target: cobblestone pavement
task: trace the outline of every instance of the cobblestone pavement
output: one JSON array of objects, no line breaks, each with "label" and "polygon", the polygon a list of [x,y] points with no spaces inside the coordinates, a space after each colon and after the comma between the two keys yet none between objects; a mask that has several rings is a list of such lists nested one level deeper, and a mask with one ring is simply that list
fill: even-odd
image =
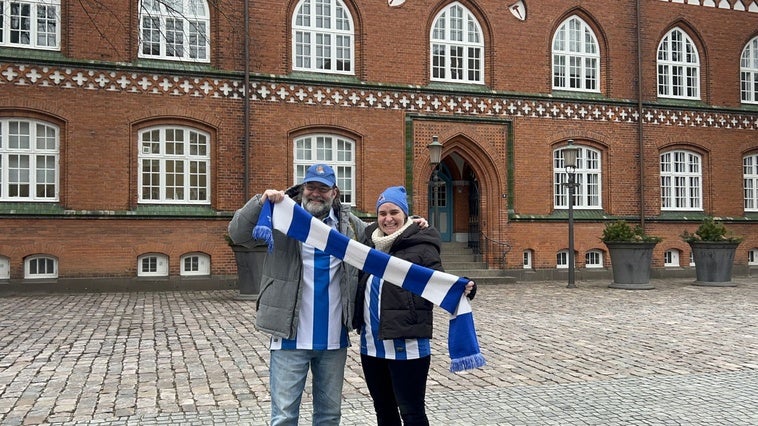
[{"label": "cobblestone pavement", "polygon": [[[445,346],[447,314],[438,309],[427,403],[432,425],[758,425],[758,279],[735,278],[736,287],[694,287],[691,280],[654,280],[655,289],[636,291],[611,289],[602,281],[577,282],[577,289],[567,289],[564,282],[539,282],[482,286],[473,304],[481,348],[489,364],[483,369],[457,374],[449,373]],[[267,337],[253,329],[254,302],[235,299],[235,290],[210,291],[9,295],[0,298],[0,424],[111,425],[227,424],[266,425],[269,417]],[[356,346],[350,349],[343,396],[343,425],[375,424],[371,402],[362,378]],[[300,424],[311,424],[310,394],[305,395]]]}]

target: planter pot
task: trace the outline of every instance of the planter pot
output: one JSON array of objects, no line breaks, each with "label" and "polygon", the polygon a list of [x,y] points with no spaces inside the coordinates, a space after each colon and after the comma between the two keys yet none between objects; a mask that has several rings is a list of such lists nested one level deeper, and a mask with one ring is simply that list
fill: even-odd
[{"label": "planter pot", "polygon": [[235,257],[237,268],[239,293],[236,298],[242,300],[257,300],[260,289],[261,276],[263,263],[267,250],[267,245],[259,245],[251,247],[247,247],[240,245],[232,245]]},{"label": "planter pot", "polygon": [[614,288],[636,290],[641,290],[654,289],[654,285],[650,284],[650,279],[652,256],[653,250],[657,243],[606,242],[605,244],[609,250],[613,280],[609,287]]},{"label": "planter pot", "polygon": [[692,250],[696,273],[696,280],[693,285],[712,286],[737,286],[732,281],[732,272],[736,249],[740,243],[722,242],[696,241],[688,243]]}]

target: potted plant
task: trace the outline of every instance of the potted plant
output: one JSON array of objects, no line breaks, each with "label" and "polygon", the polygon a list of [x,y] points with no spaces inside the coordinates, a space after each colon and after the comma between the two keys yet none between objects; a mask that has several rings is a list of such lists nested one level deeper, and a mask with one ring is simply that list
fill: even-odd
[{"label": "potted plant", "polygon": [[689,244],[692,250],[696,273],[695,285],[716,286],[736,286],[732,281],[732,272],[736,249],[742,241],[742,237],[733,235],[724,224],[709,216],[704,218],[695,232],[691,233],[685,230],[681,235],[682,239]]},{"label": "potted plant", "polygon": [[607,224],[600,239],[608,248],[611,260],[611,267],[614,281],[608,287],[626,289],[652,289],[655,287],[650,282],[650,275],[653,249],[662,239],[658,237],[647,235],[641,226],[632,226],[624,220],[618,220]]},{"label": "potted plant", "polygon": [[237,268],[238,284],[239,293],[235,298],[239,300],[257,300],[260,289],[261,275],[263,260],[267,250],[266,243],[256,242],[250,246],[238,244],[234,244],[229,235],[225,233],[224,238],[232,249],[235,255],[235,259]]}]

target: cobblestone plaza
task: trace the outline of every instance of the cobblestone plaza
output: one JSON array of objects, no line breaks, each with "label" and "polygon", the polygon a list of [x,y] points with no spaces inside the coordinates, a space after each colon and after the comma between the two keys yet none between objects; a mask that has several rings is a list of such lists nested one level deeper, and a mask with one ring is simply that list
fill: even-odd
[{"label": "cobblestone plaza", "polygon": [[[575,290],[558,281],[482,286],[473,304],[480,345],[489,365],[482,369],[458,374],[449,373],[446,351],[447,315],[437,310],[432,365],[426,402],[432,425],[753,425],[758,423],[758,282],[752,277],[735,279],[736,287],[694,287],[691,280],[653,280],[654,290],[634,291],[610,289],[604,281],[579,282]],[[267,425],[269,414],[267,337],[253,328],[255,302],[235,299],[235,290],[216,291],[35,294],[7,294],[0,298],[0,424],[115,425],[222,424]],[[358,336],[353,334],[343,393],[343,425],[375,424],[372,405],[363,380],[356,345]],[[310,424],[310,394],[306,392],[300,424]]]}]

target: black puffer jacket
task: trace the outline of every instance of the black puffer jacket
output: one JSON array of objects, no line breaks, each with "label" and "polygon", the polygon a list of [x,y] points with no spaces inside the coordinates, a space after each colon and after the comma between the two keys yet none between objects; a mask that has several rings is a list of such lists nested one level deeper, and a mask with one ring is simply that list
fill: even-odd
[{"label": "black puffer jacket", "polygon": [[[434,304],[412,293],[397,286],[386,283],[382,286],[379,339],[408,338],[431,338],[433,329],[432,312]],[[440,255],[440,235],[438,231],[430,227],[421,230],[417,224],[412,224],[395,240],[389,251],[390,255],[436,270],[443,271]],[[356,297],[355,312],[353,324],[355,329],[361,330],[364,322],[363,312],[365,299],[365,290],[369,274],[361,271]],[[375,223],[366,228],[364,244],[374,247],[371,235],[379,225]]]}]

